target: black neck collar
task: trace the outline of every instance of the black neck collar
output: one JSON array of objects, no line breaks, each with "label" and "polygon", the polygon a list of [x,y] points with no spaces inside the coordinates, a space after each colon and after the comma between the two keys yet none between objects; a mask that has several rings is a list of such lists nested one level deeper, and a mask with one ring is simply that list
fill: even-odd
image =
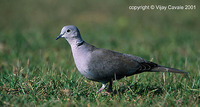
[{"label": "black neck collar", "polygon": [[85,41],[82,41],[78,43],[77,42],[77,46],[81,46],[84,42]]}]

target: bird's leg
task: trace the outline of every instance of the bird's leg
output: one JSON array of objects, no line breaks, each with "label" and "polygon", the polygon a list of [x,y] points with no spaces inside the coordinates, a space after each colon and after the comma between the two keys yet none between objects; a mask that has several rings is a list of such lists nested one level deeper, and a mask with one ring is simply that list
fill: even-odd
[{"label": "bird's leg", "polygon": [[106,87],[106,83],[102,83],[102,87],[95,93],[97,93],[101,91]]},{"label": "bird's leg", "polygon": [[111,79],[109,85],[109,86],[107,90],[107,92],[112,92],[113,79]]}]

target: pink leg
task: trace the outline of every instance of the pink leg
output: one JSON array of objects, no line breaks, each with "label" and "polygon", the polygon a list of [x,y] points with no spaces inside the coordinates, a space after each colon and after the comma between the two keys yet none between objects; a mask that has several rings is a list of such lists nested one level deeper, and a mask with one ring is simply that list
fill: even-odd
[{"label": "pink leg", "polygon": [[106,86],[107,85],[103,83],[101,88],[95,93],[97,93],[103,90]]}]

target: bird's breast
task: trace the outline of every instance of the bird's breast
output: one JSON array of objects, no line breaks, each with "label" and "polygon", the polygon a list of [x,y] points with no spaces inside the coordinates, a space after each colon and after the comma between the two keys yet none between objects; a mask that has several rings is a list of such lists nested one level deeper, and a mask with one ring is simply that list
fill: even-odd
[{"label": "bird's breast", "polygon": [[[93,79],[92,80],[95,78],[95,74],[92,73],[89,69],[89,64],[90,54],[84,51],[77,50],[73,50],[73,56],[75,64],[79,72],[85,77],[89,79]],[[81,52],[76,52],[79,51]]]}]

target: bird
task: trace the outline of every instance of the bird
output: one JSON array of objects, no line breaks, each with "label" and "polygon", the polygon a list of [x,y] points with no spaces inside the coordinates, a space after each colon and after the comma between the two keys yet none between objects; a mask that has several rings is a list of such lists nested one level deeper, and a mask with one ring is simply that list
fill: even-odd
[{"label": "bird", "polygon": [[107,89],[107,92],[112,92],[113,90],[112,88],[113,80],[118,80],[122,78],[141,73],[146,72],[167,72],[178,73],[187,74],[189,73],[178,69],[167,67],[160,65],[151,61],[148,61],[140,57],[128,54],[116,52],[111,50],[98,48],[94,46],[89,44],[82,39],[79,29],[76,26],[72,25],[68,25],[63,27],[59,36],[57,36],[56,41],[60,38],[65,38],[69,44],[71,48],[74,61],[77,68],[80,73],[85,77],[90,80],[102,83],[101,87],[97,92],[101,91],[107,87],[107,83],[109,83],[109,85]]}]

